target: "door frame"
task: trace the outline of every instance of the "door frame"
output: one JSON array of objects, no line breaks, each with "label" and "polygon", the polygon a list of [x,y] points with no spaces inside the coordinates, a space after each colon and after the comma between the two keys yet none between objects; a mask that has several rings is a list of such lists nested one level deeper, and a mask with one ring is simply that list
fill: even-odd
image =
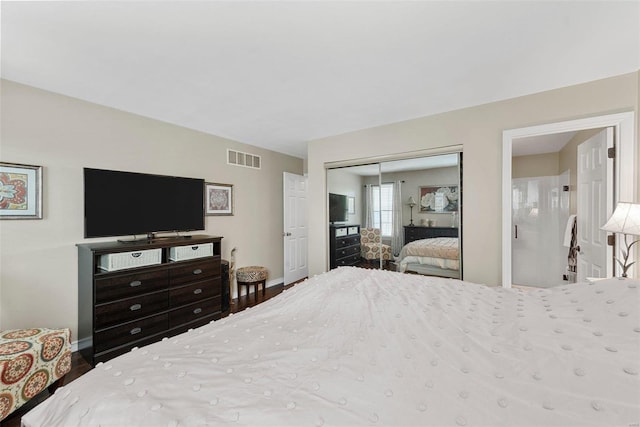
[{"label": "door frame", "polygon": [[[636,158],[635,147],[635,126],[634,111],[591,117],[587,118],[513,129],[503,130],[502,175],[502,287],[511,289],[512,279],[511,239],[512,221],[511,214],[512,144],[514,139],[558,133],[608,127],[614,127],[614,144],[617,148],[614,166],[614,204],[618,201],[634,201],[636,191],[637,173],[634,169],[634,163]],[[620,241],[616,238],[616,246],[613,253],[618,253]],[[628,179],[621,179],[624,175]],[[617,271],[616,265],[613,271]]]}]

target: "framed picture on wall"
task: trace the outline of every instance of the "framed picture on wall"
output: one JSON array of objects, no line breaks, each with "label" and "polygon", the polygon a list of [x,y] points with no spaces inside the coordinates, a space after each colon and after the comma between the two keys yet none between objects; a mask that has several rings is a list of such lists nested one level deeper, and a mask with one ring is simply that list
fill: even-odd
[{"label": "framed picture on wall", "polygon": [[233,215],[233,185],[213,183],[205,183],[205,215],[212,216],[217,215],[221,216],[226,215]]},{"label": "framed picture on wall", "polygon": [[436,186],[422,186],[418,188],[420,192],[419,197],[420,212],[427,213],[445,213],[458,212],[459,200],[458,185],[438,185]]},{"label": "framed picture on wall", "polygon": [[42,167],[27,165],[0,162],[0,219],[42,219]]},{"label": "framed picture on wall", "polygon": [[355,197],[348,197],[348,214],[355,214]]}]

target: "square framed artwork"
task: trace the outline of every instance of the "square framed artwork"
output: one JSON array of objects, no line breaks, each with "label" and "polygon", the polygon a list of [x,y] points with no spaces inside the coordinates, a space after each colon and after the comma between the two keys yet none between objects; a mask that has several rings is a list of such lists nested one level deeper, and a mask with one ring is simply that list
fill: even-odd
[{"label": "square framed artwork", "polygon": [[233,215],[233,185],[214,183],[205,183],[205,215],[212,216]]},{"label": "square framed artwork", "polygon": [[458,185],[438,185],[436,186],[423,186],[419,187],[419,200],[420,212],[425,213],[445,213],[458,212],[459,200]]},{"label": "square framed artwork", "polygon": [[42,219],[42,167],[29,165],[0,162],[0,219]]}]

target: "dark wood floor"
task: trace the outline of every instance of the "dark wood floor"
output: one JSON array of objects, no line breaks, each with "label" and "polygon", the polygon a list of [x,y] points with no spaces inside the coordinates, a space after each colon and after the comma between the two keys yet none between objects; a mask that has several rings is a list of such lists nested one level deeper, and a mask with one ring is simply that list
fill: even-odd
[{"label": "dark wood floor", "polygon": [[[261,289],[258,293],[257,303],[252,293],[249,298],[246,296],[241,296],[239,300],[233,299],[229,311],[223,312],[222,316],[225,317],[231,313],[235,313],[265,301],[273,297],[282,292],[286,287],[282,284],[270,286],[266,288],[264,298]],[[0,423],[0,427],[21,427],[21,417],[35,406],[50,396],[46,390],[32,399],[13,413]],[[68,384],[93,368],[81,357],[80,353],[77,352],[72,354],[72,364],[71,371],[64,377],[64,384]],[[285,286],[288,288],[296,283]]]}]

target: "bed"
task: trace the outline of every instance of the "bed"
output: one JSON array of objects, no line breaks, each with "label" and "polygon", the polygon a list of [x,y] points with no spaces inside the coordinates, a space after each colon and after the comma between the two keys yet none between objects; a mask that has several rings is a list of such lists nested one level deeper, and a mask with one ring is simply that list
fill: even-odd
[{"label": "bed", "polygon": [[23,426],[104,426],[307,425],[403,425],[568,426],[572,425],[621,426],[637,425],[640,415],[640,334],[638,281],[616,279],[530,291],[496,288],[455,280],[344,266],[312,278],[255,307],[188,332],[136,350],[106,362],[61,389],[22,418]]},{"label": "bed", "polygon": [[414,272],[426,275],[454,278],[460,278],[460,268],[459,239],[456,237],[437,237],[435,238],[421,239],[410,242],[404,245],[395,261],[398,272]]}]

